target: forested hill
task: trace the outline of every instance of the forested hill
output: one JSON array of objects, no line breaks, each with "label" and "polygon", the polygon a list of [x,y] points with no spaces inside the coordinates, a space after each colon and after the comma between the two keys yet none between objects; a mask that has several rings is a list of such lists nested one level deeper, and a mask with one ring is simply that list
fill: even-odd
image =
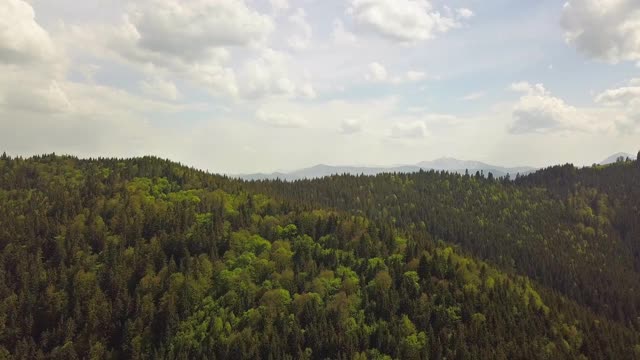
[{"label": "forested hill", "polygon": [[243,182],[207,173],[155,158],[81,160],[51,155],[24,159],[0,156],[0,358],[31,359],[392,359],[640,359],[640,168],[634,161],[583,169],[566,166],[546,169],[514,181],[435,172],[366,176],[339,176],[287,183],[277,181]]}]

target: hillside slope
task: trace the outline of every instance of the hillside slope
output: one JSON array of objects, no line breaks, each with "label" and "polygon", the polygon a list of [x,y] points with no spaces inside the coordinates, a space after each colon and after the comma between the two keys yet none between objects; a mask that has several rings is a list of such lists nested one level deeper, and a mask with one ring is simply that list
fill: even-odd
[{"label": "hillside slope", "polygon": [[[277,182],[245,183],[191,169],[157,158],[79,160],[71,157],[43,156],[24,160],[0,157],[0,357],[22,359],[126,358],[151,359],[282,358],[517,359],[634,358],[640,352],[640,339],[632,321],[624,321],[565,292],[564,296],[542,279],[532,280],[509,258],[489,264],[472,255],[463,237],[512,251],[514,244],[535,239],[543,221],[532,215],[543,214],[569,222],[574,214],[564,216],[563,210],[547,213],[555,205],[537,184],[504,184],[456,175],[430,173],[396,176],[360,177],[346,176],[292,184]],[[470,215],[476,207],[474,225],[458,228],[457,217]],[[553,252],[540,251],[540,263],[554,264]],[[583,246],[578,252],[599,256],[600,248]],[[579,224],[568,223],[562,233],[574,234]],[[603,254],[605,260],[618,255],[616,248]],[[561,245],[550,239],[547,246],[558,250]],[[448,189],[440,198],[430,191]],[[484,213],[483,202],[497,210]],[[593,236],[610,231],[599,226]],[[531,228],[523,233],[514,231],[520,226]],[[513,218],[528,220],[511,225]]]}]

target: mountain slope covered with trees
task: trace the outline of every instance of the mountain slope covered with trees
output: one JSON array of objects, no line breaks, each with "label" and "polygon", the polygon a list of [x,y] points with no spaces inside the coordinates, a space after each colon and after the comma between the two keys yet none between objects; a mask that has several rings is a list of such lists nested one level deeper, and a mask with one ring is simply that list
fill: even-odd
[{"label": "mountain slope covered with trees", "polygon": [[245,182],[203,172],[158,158],[84,160],[51,155],[23,159],[0,156],[0,358],[33,359],[326,359],[634,359],[640,357],[640,165],[632,161],[580,169],[568,165],[550,168],[514,180],[430,171],[411,174],[383,174],[371,177],[346,175],[294,182],[266,181]]}]

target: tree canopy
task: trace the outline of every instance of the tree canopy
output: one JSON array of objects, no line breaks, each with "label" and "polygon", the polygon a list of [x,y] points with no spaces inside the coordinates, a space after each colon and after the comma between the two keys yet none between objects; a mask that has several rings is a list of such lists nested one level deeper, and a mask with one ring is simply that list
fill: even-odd
[{"label": "tree canopy", "polygon": [[0,161],[0,358],[31,359],[326,359],[633,359],[640,356],[640,270],[640,168],[630,162],[579,169],[569,165],[549,168],[515,180],[434,172],[364,176],[338,176],[294,182],[270,181],[246,182],[208,173],[152,157],[125,159],[88,159],[51,155],[21,159],[3,155]]}]

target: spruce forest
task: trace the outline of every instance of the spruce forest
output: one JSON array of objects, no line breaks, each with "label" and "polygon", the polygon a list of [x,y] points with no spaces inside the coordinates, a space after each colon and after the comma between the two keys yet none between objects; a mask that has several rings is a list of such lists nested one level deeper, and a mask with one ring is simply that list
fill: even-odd
[{"label": "spruce forest", "polygon": [[300,181],[245,181],[212,174],[155,157],[82,159],[52,154],[27,158],[0,157],[0,359],[492,359],[640,359],[640,160],[578,168],[571,165],[552,166],[524,176],[499,177],[429,170],[411,174],[387,173],[374,176],[339,175]]}]

